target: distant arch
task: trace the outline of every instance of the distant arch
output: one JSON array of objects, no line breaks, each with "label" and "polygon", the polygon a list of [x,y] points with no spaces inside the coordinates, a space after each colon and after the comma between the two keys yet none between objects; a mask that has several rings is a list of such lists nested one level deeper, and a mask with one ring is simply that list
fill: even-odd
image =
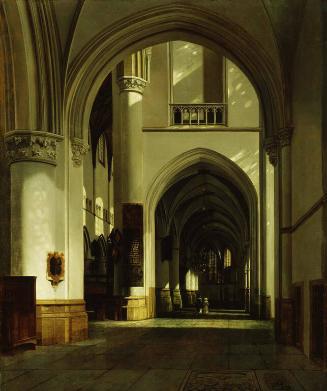
[{"label": "distant arch", "polygon": [[179,155],[166,164],[159,172],[148,189],[144,207],[144,218],[145,236],[144,240],[145,258],[145,263],[144,274],[146,287],[153,287],[155,280],[155,210],[161,198],[168,188],[181,179],[193,172],[198,168],[210,167],[210,170],[221,177],[226,178],[240,190],[247,203],[249,210],[249,216],[250,238],[248,245],[248,253],[243,256],[251,258],[251,294],[252,302],[255,298],[254,296],[258,289],[259,282],[258,247],[258,197],[254,185],[244,171],[235,163],[226,157],[215,151],[203,148],[196,148]]}]

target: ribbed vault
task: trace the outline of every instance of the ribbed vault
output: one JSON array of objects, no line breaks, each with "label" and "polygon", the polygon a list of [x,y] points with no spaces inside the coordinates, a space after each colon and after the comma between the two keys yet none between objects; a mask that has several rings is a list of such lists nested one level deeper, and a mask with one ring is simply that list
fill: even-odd
[{"label": "ribbed vault", "polygon": [[207,169],[200,168],[193,171],[191,175],[178,181],[167,190],[158,204],[156,216],[157,230],[164,236],[170,235],[175,236],[175,240],[187,255],[188,261],[192,263],[197,262],[197,254],[205,247],[211,248],[221,252],[226,248],[230,248],[237,257],[239,262],[243,262],[243,257],[249,238],[249,210],[245,200],[240,190],[228,180]]}]

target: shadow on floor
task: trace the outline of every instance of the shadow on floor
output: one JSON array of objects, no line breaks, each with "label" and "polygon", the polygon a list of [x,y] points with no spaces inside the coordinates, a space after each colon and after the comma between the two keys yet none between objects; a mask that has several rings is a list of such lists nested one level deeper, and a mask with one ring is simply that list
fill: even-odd
[{"label": "shadow on floor", "polygon": [[159,318],[187,319],[213,319],[238,320],[251,319],[251,315],[243,310],[225,309],[210,309],[209,314],[198,314],[195,308],[190,307],[188,308],[184,308],[181,310],[168,313],[163,313],[158,315]]}]

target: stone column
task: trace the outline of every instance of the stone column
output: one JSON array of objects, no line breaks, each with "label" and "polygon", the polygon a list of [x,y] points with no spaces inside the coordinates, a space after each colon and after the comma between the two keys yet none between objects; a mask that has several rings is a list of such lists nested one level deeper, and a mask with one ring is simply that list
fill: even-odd
[{"label": "stone column", "polygon": [[291,163],[291,144],[292,128],[280,129],[278,135],[281,153],[280,160],[280,192],[281,196],[280,201],[280,239],[281,255],[279,275],[280,281],[279,301],[278,305],[279,319],[279,338],[281,343],[289,344],[293,344],[293,311],[292,288],[292,244],[291,240],[292,212],[292,208]]},{"label": "stone column", "polygon": [[162,259],[161,248],[161,239],[156,239],[156,282],[157,312],[158,314],[163,313],[167,313],[172,311],[172,302],[170,293],[169,276],[169,272],[170,264],[169,260]]},{"label": "stone column", "polygon": [[191,298],[192,296],[191,302],[193,306],[196,302],[197,283],[197,275],[195,271],[193,270],[191,270]]},{"label": "stone column", "polygon": [[[276,287],[277,293],[275,318],[276,320],[276,337],[279,343],[289,344],[293,344],[293,303],[291,291],[292,289],[292,245],[291,240],[292,210],[291,199],[292,201],[291,170],[291,140],[293,128],[288,127],[280,130],[275,137],[266,140],[265,147],[268,154],[270,163],[278,168],[278,188],[275,193],[279,198],[279,242],[280,254],[276,269],[278,272],[278,283]],[[280,147],[280,152],[278,155],[278,147]]]},{"label": "stone column", "polygon": [[[39,343],[47,345],[81,340],[87,338],[87,317],[83,295],[83,234],[81,233],[80,248],[81,255],[78,266],[73,264],[73,258],[66,244],[67,230],[65,222],[66,207],[66,198],[65,169],[67,161],[65,150],[68,140],[63,141],[58,145],[63,138],[51,133],[36,131],[20,130],[7,133],[5,139],[11,174],[11,225],[12,229],[11,268],[11,275],[36,276],[37,322],[37,338]],[[61,271],[60,282],[50,272],[48,265],[51,259],[57,259],[61,257]],[[81,232],[83,217],[82,212],[82,182],[78,189],[80,195],[81,203],[78,213],[81,222],[76,232]],[[74,285],[74,289],[69,288]]]},{"label": "stone column", "polygon": [[122,224],[125,247],[124,274],[126,278],[124,283],[125,287],[125,295],[123,309],[123,315],[126,320],[138,320],[147,318],[146,294],[144,284],[143,232],[143,202],[144,198],[143,179],[143,135],[142,104],[143,92],[146,85],[146,68],[144,61],[143,52],[137,52],[118,65],[117,70],[117,80],[120,91],[119,105],[121,142],[116,152],[120,157],[119,172],[115,174],[120,176],[120,202],[122,206]]},{"label": "stone column", "polygon": [[185,277],[185,301],[184,306],[189,306],[193,304],[192,285],[192,272],[189,268],[189,270],[187,270]]},{"label": "stone column", "polygon": [[54,293],[50,283],[46,280],[46,265],[48,252],[55,251],[55,195],[55,171],[57,152],[57,138],[51,134],[42,132],[16,131],[7,134],[5,139],[11,174],[11,222],[12,228],[11,275],[37,276],[37,282],[36,286],[37,298],[52,298]]},{"label": "stone column", "polygon": [[180,289],[179,266],[179,248],[175,240],[174,243],[172,251],[172,259],[170,263],[169,276],[170,274],[170,284],[173,306],[174,310],[178,310],[182,308],[182,301]]}]

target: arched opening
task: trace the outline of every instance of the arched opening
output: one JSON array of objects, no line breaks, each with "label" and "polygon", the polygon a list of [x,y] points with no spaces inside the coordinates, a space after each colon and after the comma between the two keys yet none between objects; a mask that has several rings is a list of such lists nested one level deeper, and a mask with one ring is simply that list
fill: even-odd
[{"label": "arched opening", "polygon": [[[262,301],[266,294],[266,278],[263,254],[259,253],[260,241],[264,233],[258,229],[258,223],[262,226],[264,222],[256,209],[258,196],[262,189],[260,171],[263,167],[262,150],[262,134],[265,129],[259,116],[259,101],[254,87],[240,68],[225,55],[226,50],[213,45],[209,48],[196,43],[181,41],[168,41],[138,51],[124,58],[105,80],[94,102],[90,120],[90,142],[97,145],[96,153],[92,152],[92,160],[98,162],[99,154],[108,156],[108,163],[113,153],[113,164],[118,175],[110,177],[113,193],[107,208],[114,209],[115,223],[113,227],[120,230],[125,238],[125,251],[116,269],[116,300],[121,301],[123,297],[144,297],[140,317],[151,317],[155,315],[157,280],[167,295],[172,296],[171,290],[186,289],[187,264],[194,263],[193,269],[199,268],[200,255],[206,249],[215,251],[216,257],[222,259],[225,248],[231,248],[235,262],[226,269],[220,269],[216,260],[215,282],[209,277],[192,276],[193,297],[199,288],[206,297],[210,288],[217,292],[209,299],[218,307],[224,306],[244,309],[257,316],[263,316]],[[202,145],[220,153],[248,175],[247,182],[254,188],[251,217],[247,190],[241,191],[228,182],[229,174],[223,179],[212,176],[207,190],[184,203],[185,212],[177,238],[170,237],[178,229],[172,222],[175,213],[179,213],[176,200],[170,216],[165,216],[169,225],[161,238],[171,242],[183,255],[182,267],[184,271],[183,280],[168,284],[153,264],[154,256],[147,251],[155,244],[148,244],[148,238],[153,236],[153,226],[147,227],[148,206],[144,201],[153,181],[166,163]],[[171,137],[174,143],[174,148],[162,147],[169,139],[166,134],[172,130],[177,130]],[[183,139],[185,130],[192,130],[193,141],[184,144]],[[167,266],[168,259],[163,259],[162,265],[171,278],[174,273]],[[187,248],[182,244],[190,241],[194,242],[193,248]],[[107,154],[101,152],[106,141],[109,146]],[[177,200],[178,184],[171,188]],[[220,287],[209,288],[209,284],[216,284]],[[182,183],[185,174],[180,173]],[[179,288],[167,288],[172,284]],[[210,134],[203,133],[209,130],[214,132]],[[172,302],[172,308],[179,306]],[[154,160],[154,150],[158,154]],[[99,216],[95,217],[99,226]]]},{"label": "arched opening", "polygon": [[[323,50],[324,35],[320,3],[300,1],[281,8],[267,2],[251,1],[251,7],[238,0],[238,6],[207,1],[200,4],[159,0],[152,6],[141,0],[131,2],[23,2],[15,0],[0,2],[0,91],[1,131],[7,132],[0,148],[6,147],[11,166],[9,173],[2,153],[0,165],[4,183],[0,198],[5,206],[1,212],[4,267],[13,276],[36,276],[38,340],[46,344],[71,342],[87,338],[87,311],[97,319],[141,320],[196,305],[203,297],[203,316],[210,309],[236,309],[263,318],[276,317],[276,337],[280,343],[295,344],[325,362],[326,354],[319,348],[324,337],[320,315],[324,310],[324,272],[326,195],[321,174],[324,137],[321,103],[324,97]],[[57,278],[45,273],[45,257],[53,252],[61,255]],[[230,330],[221,334],[230,343],[238,333]],[[254,349],[262,356],[266,346]],[[257,335],[248,341],[258,344]],[[304,161],[303,156],[311,156],[309,163]],[[15,238],[9,251],[10,237]],[[228,356],[227,366],[234,360]],[[158,318],[152,324],[162,324]]]},{"label": "arched opening", "polygon": [[[165,168],[170,174],[173,167],[178,167],[178,161],[183,162],[188,156],[190,165],[185,167],[170,178],[161,195],[157,195],[158,202],[155,211],[155,268],[157,313],[167,313],[174,309],[187,308],[196,305],[196,295],[208,299],[212,309],[231,308],[251,312],[256,316],[257,295],[256,290],[259,279],[259,270],[257,256],[257,218],[256,191],[245,173],[231,161],[213,151],[197,149],[178,157]],[[248,286],[250,264],[255,272],[251,277],[252,284]],[[234,171],[231,175],[231,166]]]},{"label": "arched opening", "polygon": [[68,75],[68,91],[66,101],[68,128],[72,137],[85,138],[85,131],[88,127],[89,118],[94,99],[103,81],[114,67],[128,55],[144,48],[163,42],[178,40],[182,40],[195,43],[209,48],[214,51],[222,51],[230,58],[245,72],[255,87],[262,103],[262,108],[265,125],[265,132],[268,137],[272,136],[276,129],[282,128],[285,124],[284,98],[280,70],[272,65],[274,63],[266,52],[252,40],[248,33],[235,24],[222,18],[218,15],[209,13],[199,7],[189,5],[175,4],[150,8],[141,16],[142,28],[139,28],[140,15],[132,15],[122,23],[118,23],[114,29],[105,30],[98,36],[74,59]]}]

